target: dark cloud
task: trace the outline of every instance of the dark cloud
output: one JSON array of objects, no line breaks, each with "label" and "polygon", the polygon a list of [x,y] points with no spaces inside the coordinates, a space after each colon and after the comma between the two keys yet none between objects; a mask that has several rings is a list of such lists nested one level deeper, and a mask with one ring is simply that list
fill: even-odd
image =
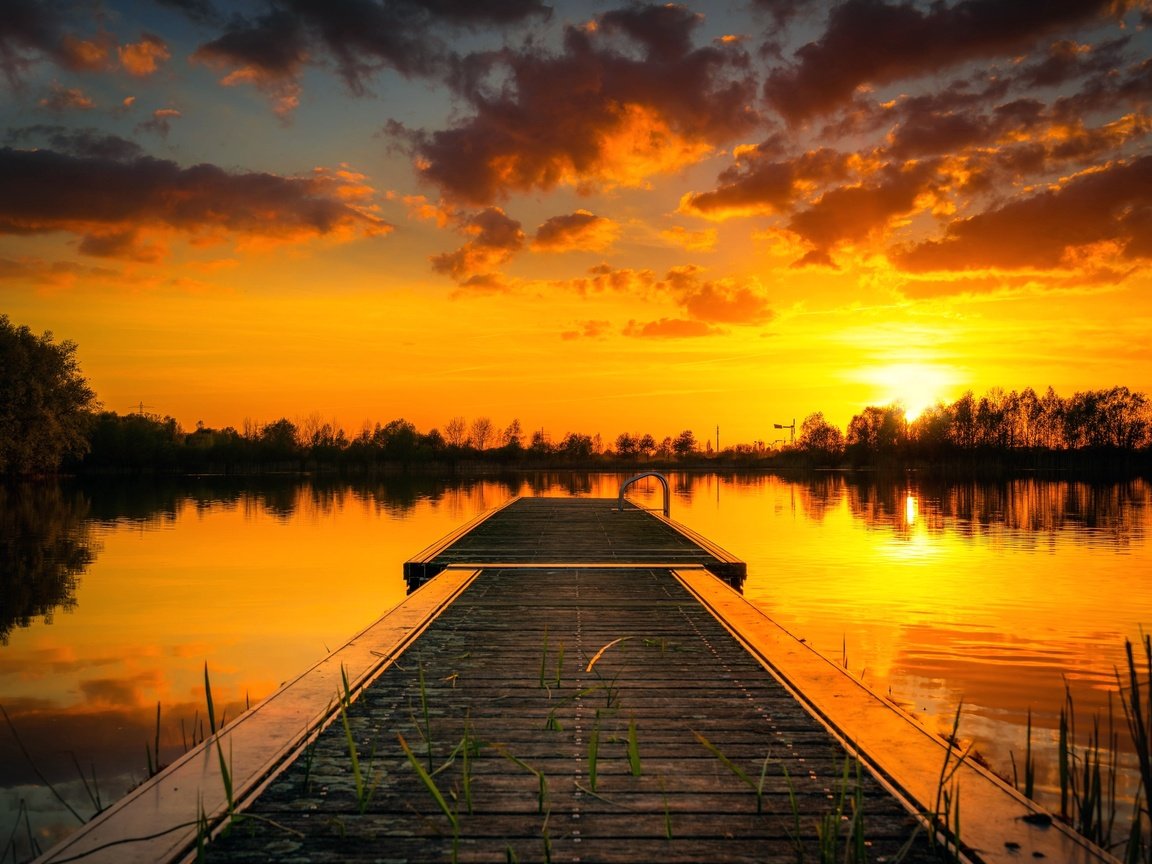
[{"label": "dark cloud", "polygon": [[28,68],[41,59],[47,59],[66,69],[77,71],[99,70],[108,66],[112,45],[105,33],[86,39],[65,30],[65,23],[74,18],[74,11],[53,0],[4,0],[3,10],[0,14],[0,68],[12,86],[18,86]]},{"label": "dark cloud", "polygon": [[31,143],[42,143],[54,150],[76,157],[86,157],[99,161],[125,161],[143,156],[143,149],[134,142],[91,128],[74,129],[56,125],[36,125],[10,130],[6,136],[6,142],[10,144]]},{"label": "dark cloud", "polygon": [[876,172],[870,182],[862,185],[838,187],[825,193],[810,207],[791,216],[788,227],[818,250],[827,251],[840,242],[864,240],[870,234],[881,231],[894,219],[912,212],[918,196],[930,188],[935,179],[935,164],[926,162],[887,166]]},{"label": "dark cloud", "polygon": [[1032,87],[1055,87],[1076,79],[1090,75],[1109,72],[1121,64],[1123,49],[1130,42],[1129,37],[1122,37],[1094,46],[1067,39],[1054,41],[1049,47],[1043,59],[1026,67],[1020,76],[1022,81]]},{"label": "dark cloud", "polygon": [[972,59],[1030,47],[1036,40],[1111,14],[1118,5],[1111,0],[1052,0],[1039,4],[993,0],[962,0],[951,5],[935,3],[925,9],[909,3],[889,3],[878,0],[847,0],[833,9],[821,38],[798,49],[796,65],[771,72],[764,86],[765,98],[788,120],[795,123],[845,104],[861,84],[879,84],[929,74]]},{"label": "dark cloud", "polygon": [[219,21],[221,17],[212,0],[153,0],[158,4],[175,9],[186,15],[189,19],[199,23],[214,23]]},{"label": "dark cloud", "polygon": [[753,7],[764,10],[771,15],[777,27],[784,26],[810,9],[820,7],[820,3],[815,0],[753,0]]},{"label": "dark cloud", "polygon": [[826,149],[815,150],[792,159],[778,159],[776,143],[772,141],[765,145],[739,152],[736,163],[721,173],[718,187],[715,191],[686,195],[681,205],[683,210],[701,215],[718,216],[785,211],[791,208],[807,189],[846,179],[849,175],[851,159],[849,155]]},{"label": "dark cloud", "polygon": [[498,278],[496,271],[524,246],[525,236],[520,222],[508,216],[500,208],[491,207],[477,213],[460,219],[457,226],[461,232],[473,238],[453,252],[433,256],[431,263],[435,271],[449,276],[465,287],[478,288],[489,288],[496,279],[503,287],[503,280]]},{"label": "dark cloud", "polygon": [[303,62],[331,57],[352,93],[364,94],[369,80],[382,69],[392,69],[406,76],[444,75],[449,70],[453,53],[441,32],[445,27],[506,26],[533,16],[547,14],[547,8],[534,0],[471,3],[458,0],[273,0],[269,12],[254,19],[236,15],[228,24],[224,34],[196,50],[196,59],[233,69],[231,83],[246,79],[232,77],[239,74],[271,93],[298,88],[298,78]]},{"label": "dark cloud", "polygon": [[942,239],[919,243],[894,251],[892,258],[899,267],[915,272],[993,268],[1013,269],[1028,268],[1055,269],[1066,266],[1078,248],[1099,244],[1111,244],[1123,260],[1145,261],[1152,257],[1152,175],[1152,155],[1081,174],[1056,189],[1045,191],[949,224]]},{"label": "dark cloud", "polygon": [[124,147],[112,158],[44,150],[27,151],[0,147],[0,185],[6,192],[0,199],[0,234],[32,234],[62,231],[80,235],[88,249],[111,255],[118,248],[132,251],[130,257],[139,257],[142,247],[134,242],[134,232],[145,230],[155,232],[172,231],[209,238],[224,236],[289,241],[325,235],[356,236],[386,233],[391,227],[368,209],[355,206],[360,190],[345,175],[316,172],[308,178],[290,178],[254,172],[229,172],[208,163],[184,168],[173,162],[142,156],[128,156]]},{"label": "dark cloud", "polygon": [[573,213],[550,218],[537,229],[532,245],[534,249],[545,251],[601,250],[612,244],[619,227],[614,221],[594,214],[586,210],[579,210]]},{"label": "dark cloud", "polygon": [[222,81],[227,85],[251,83],[271,97],[277,114],[286,115],[297,107],[299,92],[297,77],[307,58],[306,35],[301,20],[290,12],[274,11],[252,22],[241,18],[234,19],[226,34],[199,47],[193,54],[193,59],[214,67],[230,71]]},{"label": "dark cloud", "polygon": [[154,110],[152,118],[139,124],[134,128],[138,132],[148,132],[158,134],[161,138],[166,138],[171,130],[171,121],[182,116],[181,112],[176,109],[167,108]]},{"label": "dark cloud", "polygon": [[94,107],[94,101],[79,88],[66,88],[55,82],[51,87],[48,94],[40,99],[38,103],[41,107],[54,112],[65,112],[77,110],[88,110]]},{"label": "dark cloud", "polygon": [[[754,87],[742,48],[725,43],[690,50],[690,36],[698,18],[675,7],[655,11],[639,6],[626,13],[612,13],[594,27],[566,27],[563,53],[552,55],[537,50],[507,51],[490,57],[491,71],[503,73],[505,85],[496,94],[479,87],[463,95],[471,101],[476,113],[451,129],[408,135],[423,176],[453,199],[480,205],[496,201],[513,191],[546,190],[565,183],[585,190],[595,186],[639,185],[655,174],[673,172],[706,156],[719,143],[750,131],[758,120],[750,108]],[[615,49],[618,36],[648,55],[641,59]]]}]

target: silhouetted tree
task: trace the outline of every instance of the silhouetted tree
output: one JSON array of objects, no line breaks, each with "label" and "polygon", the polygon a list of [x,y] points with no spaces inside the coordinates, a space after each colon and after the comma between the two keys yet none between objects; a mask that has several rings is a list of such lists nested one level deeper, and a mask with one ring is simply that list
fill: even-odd
[{"label": "silhouetted tree", "polygon": [[258,438],[261,454],[266,462],[284,462],[297,459],[300,455],[300,448],[295,424],[284,417],[274,422],[265,425],[261,428]]},{"label": "silhouetted tree", "polygon": [[467,425],[463,416],[455,416],[445,425],[444,438],[449,446],[457,448],[463,447],[467,442]]},{"label": "silhouetted tree", "polygon": [[629,458],[635,456],[638,449],[636,440],[630,433],[622,433],[616,438],[615,445],[617,454],[622,457]]},{"label": "silhouetted tree", "polygon": [[637,449],[640,455],[646,459],[650,457],[656,449],[657,445],[651,434],[645,433],[641,437],[637,443]]},{"label": "silhouetted tree", "polygon": [[478,450],[482,451],[486,449],[494,433],[494,428],[491,420],[487,417],[479,417],[472,421],[470,438],[472,445]]},{"label": "silhouetted tree", "polygon": [[56,470],[65,458],[83,455],[87,450],[90,413],[97,405],[95,394],[81,374],[76,356],[77,344],[68,340],[55,344],[51,331],[37,337],[27,326],[13,326],[6,315],[0,315],[0,474],[28,474]]},{"label": "silhouetted tree", "polygon": [[903,410],[898,404],[884,407],[869,406],[860,414],[854,416],[849,424],[846,439],[845,449],[854,464],[865,464],[877,458],[890,459],[897,454],[906,437],[905,430],[906,425]]},{"label": "silhouetted tree", "polygon": [[844,437],[838,428],[828,423],[820,411],[806,417],[801,426],[800,434],[796,446],[819,464],[835,464],[844,452]]},{"label": "silhouetted tree", "polygon": [[523,434],[520,421],[514,418],[501,434],[501,445],[506,448],[521,449]]},{"label": "silhouetted tree", "polygon": [[694,434],[691,430],[683,430],[676,438],[671,445],[673,451],[679,458],[683,458],[692,453],[696,450],[697,444]]},{"label": "silhouetted tree", "polygon": [[530,442],[529,451],[534,457],[540,457],[548,455],[552,453],[552,447],[545,433],[542,429],[533,431]]}]

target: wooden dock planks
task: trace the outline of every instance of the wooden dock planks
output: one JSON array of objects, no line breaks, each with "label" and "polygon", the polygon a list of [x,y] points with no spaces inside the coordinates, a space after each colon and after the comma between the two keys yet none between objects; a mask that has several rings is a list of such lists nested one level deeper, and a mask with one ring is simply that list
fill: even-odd
[{"label": "wooden dock planks", "polygon": [[[871,861],[891,860],[917,831],[915,819],[865,772],[861,777],[840,747],[664,568],[486,568],[398,661],[374,682],[347,712],[362,770],[376,786],[361,813],[343,724],[335,723],[249,806],[242,823],[209,846],[209,861],[450,861],[454,842],[461,861],[795,861],[802,845],[806,860],[819,860],[818,837],[825,819],[839,831],[841,853],[858,807]],[[400,748],[398,734],[410,745],[460,818],[457,832]],[[936,861],[921,830],[906,861]],[[462,745],[472,742],[468,772],[472,811],[468,812]]]},{"label": "wooden dock planks", "polygon": [[746,564],[686,529],[649,512],[635,508],[617,509],[615,500],[593,499],[519,498],[472,524],[467,532],[455,533],[405,564],[405,577],[415,586],[452,565],[602,564],[609,565],[661,564],[666,566],[699,565],[738,587],[746,576]]}]

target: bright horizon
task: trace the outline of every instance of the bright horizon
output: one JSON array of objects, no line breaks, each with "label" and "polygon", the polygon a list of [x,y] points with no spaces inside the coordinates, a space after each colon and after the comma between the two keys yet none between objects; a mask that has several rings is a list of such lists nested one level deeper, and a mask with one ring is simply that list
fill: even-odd
[{"label": "bright horizon", "polygon": [[355,434],[363,424],[404,417],[425,432],[458,416],[565,433],[675,435],[684,428],[722,445],[781,437],[774,428],[818,411],[841,429],[866,406],[902,403],[910,415],[973,390],[1152,388],[1152,157],[1148,147],[1152,7],[1142,0],[1030,6],[997,0],[934,3],[753,1],[728,7],[597,2],[432,4],[416,0],[296,9],[287,4],[109,1],[79,10],[18,0],[21,13],[0,24],[0,309],[14,323],[78,342],[81,368],[107,410],[172,415],[187,430],[317,416]]}]

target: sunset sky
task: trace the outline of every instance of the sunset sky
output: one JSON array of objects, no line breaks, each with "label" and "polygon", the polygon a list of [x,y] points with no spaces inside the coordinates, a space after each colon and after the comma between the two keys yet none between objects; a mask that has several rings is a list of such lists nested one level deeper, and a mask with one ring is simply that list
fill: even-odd
[{"label": "sunset sky", "polygon": [[0,314],[79,345],[80,364],[106,409],[172,415],[187,429],[319,416],[356,433],[365,422],[405,417],[425,431],[459,415],[563,434],[650,432],[659,438],[688,428],[726,444],[778,437],[772,426],[819,411],[841,427],[864,406],[901,400],[910,412],[974,389],[1152,387],[1152,2],[945,0],[939,2],[764,0],[662,5],[526,0],[270,0],[250,4],[209,0],[4,0],[0,24]]}]

